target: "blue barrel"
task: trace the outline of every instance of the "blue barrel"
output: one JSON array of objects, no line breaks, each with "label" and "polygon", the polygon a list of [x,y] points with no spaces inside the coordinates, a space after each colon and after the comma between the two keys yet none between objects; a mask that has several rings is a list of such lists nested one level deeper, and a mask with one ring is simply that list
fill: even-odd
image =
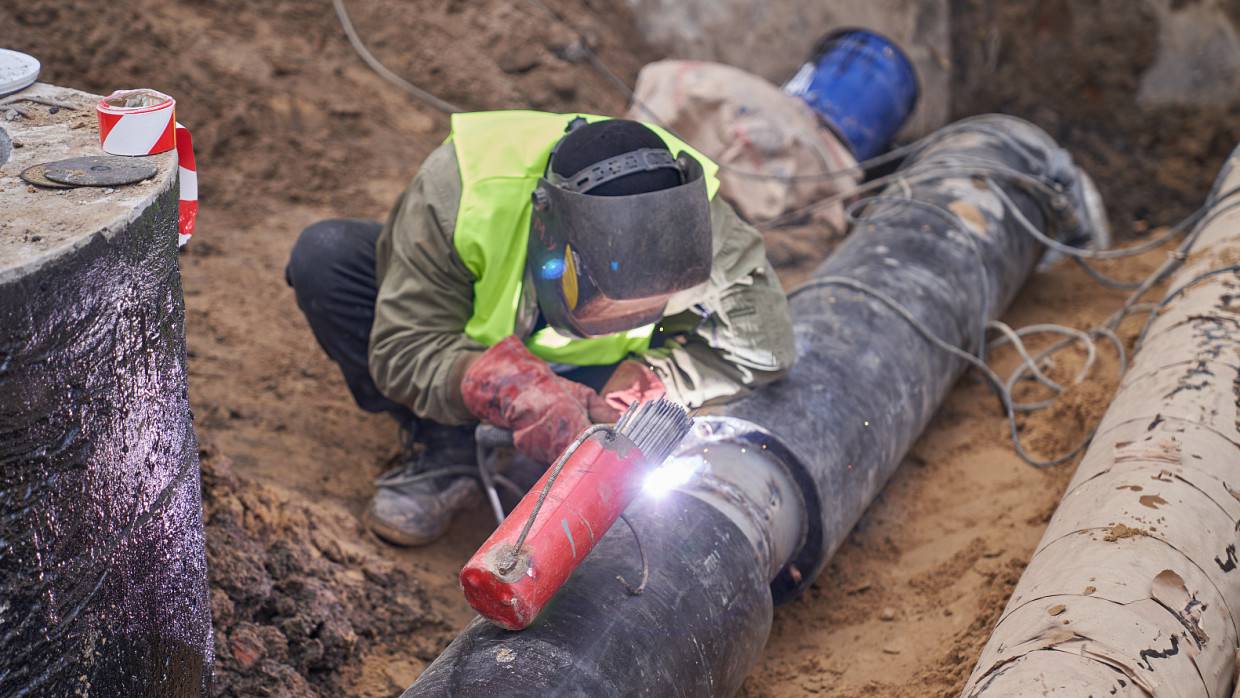
[{"label": "blue barrel", "polygon": [[860,29],[846,29],[829,34],[820,42],[813,58],[802,66],[784,86],[785,92],[802,98],[844,141],[858,160],[865,160],[881,153],[902,126],[915,107],[919,91],[916,72],[910,60],[894,42],[877,33]]}]

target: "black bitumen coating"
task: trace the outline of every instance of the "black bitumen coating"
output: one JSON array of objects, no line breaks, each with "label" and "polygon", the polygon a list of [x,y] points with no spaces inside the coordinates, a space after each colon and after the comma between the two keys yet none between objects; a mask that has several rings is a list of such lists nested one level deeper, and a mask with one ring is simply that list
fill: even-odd
[{"label": "black bitumen coating", "polygon": [[199,484],[198,453],[188,405],[183,300],[177,256],[177,191],[172,187],[158,196],[136,220],[114,235],[93,234],[88,241],[24,275],[0,283],[0,695],[205,696],[213,655]]}]

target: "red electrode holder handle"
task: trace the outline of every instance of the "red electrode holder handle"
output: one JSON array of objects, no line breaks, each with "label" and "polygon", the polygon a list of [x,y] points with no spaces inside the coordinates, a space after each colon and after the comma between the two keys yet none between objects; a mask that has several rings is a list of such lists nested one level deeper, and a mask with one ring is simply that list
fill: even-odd
[{"label": "red electrode holder handle", "polygon": [[[594,426],[584,432],[562,457],[564,461],[557,475],[555,467],[549,468],[462,569],[458,580],[468,601],[480,614],[497,625],[512,630],[524,629],[532,622],[641,489],[647,458],[632,440],[609,426]],[[517,542],[537,508],[537,513],[518,552]],[[540,508],[537,500],[547,492]]]}]

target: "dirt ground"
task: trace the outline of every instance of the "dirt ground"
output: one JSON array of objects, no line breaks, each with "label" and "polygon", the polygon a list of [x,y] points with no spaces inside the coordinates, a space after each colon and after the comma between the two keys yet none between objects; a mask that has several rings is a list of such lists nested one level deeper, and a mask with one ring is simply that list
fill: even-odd
[{"label": "dirt ground", "polygon": [[[324,0],[201,0],[197,2],[56,0],[0,5],[0,44],[36,54],[44,63],[44,80],[93,91],[149,85],[178,97],[178,118],[193,130],[198,151],[202,208],[199,231],[183,256],[192,401],[200,440],[217,655],[217,696],[393,695],[407,687],[472,615],[455,587],[456,571],[489,531],[486,512],[466,515],[443,541],[415,552],[383,546],[358,523],[373,485],[395,452],[395,424],[355,408],[337,371],[316,346],[281,275],[288,252],[302,227],[327,216],[382,217],[423,157],[447,135],[447,118],[415,103],[366,68],[350,48]],[[985,387],[968,378],[958,386],[887,488],[808,595],[777,611],[769,649],[742,691],[746,697],[956,695],[1071,474],[1071,464],[1038,472],[1015,458],[995,402]],[[1232,111],[1125,114],[1126,75],[1148,60],[1149,32],[1111,33],[1099,40],[1092,19],[1115,3],[1050,3],[1061,10],[1033,23],[1042,40],[1028,48],[1016,39],[1021,13],[959,1],[953,14],[964,30],[998,35],[996,58],[962,49],[957,61],[992,67],[959,74],[959,114],[999,109],[1033,118],[1070,146],[1099,182],[1123,238],[1182,214],[1198,202],[1240,129]],[[350,0],[349,8],[371,47],[393,70],[469,109],[520,107],[623,113],[625,99],[587,65],[566,60],[576,34],[529,2]],[[1122,295],[1101,289],[1073,266],[1060,266],[1034,277],[1005,318],[1014,326],[1047,320],[1086,328],[1112,312]],[[548,5],[586,33],[608,65],[629,81],[655,55],[642,46],[621,4],[587,0],[547,0]],[[1031,448],[1046,454],[1072,442],[1102,415],[1117,376],[1108,354],[1098,381],[1073,390],[1056,408],[1026,421],[1023,432]],[[816,230],[775,234],[772,254],[791,283],[828,252]],[[1028,84],[1016,78],[1057,51],[1071,59]],[[1163,259],[1159,251],[1109,269],[1136,278]],[[1086,90],[1072,75],[1086,75],[1101,83]]]}]

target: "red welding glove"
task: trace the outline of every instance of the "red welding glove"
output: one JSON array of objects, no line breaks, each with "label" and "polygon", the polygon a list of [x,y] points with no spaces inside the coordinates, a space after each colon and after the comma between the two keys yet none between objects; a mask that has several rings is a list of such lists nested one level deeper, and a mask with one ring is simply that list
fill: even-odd
[{"label": "red welding glove", "polygon": [[620,363],[601,391],[608,407],[615,411],[615,418],[609,421],[615,421],[623,411],[634,404],[656,399],[666,394],[665,386],[657,376],[645,363],[635,360],[626,360]]},{"label": "red welding glove", "polygon": [[465,405],[479,419],[513,431],[514,445],[518,451],[541,463],[548,464],[554,461],[591,422],[589,414],[592,406],[597,409],[603,402],[600,396],[588,387],[557,376],[547,363],[533,355],[517,337],[510,336],[491,347],[471,364],[463,376],[461,390]]}]

